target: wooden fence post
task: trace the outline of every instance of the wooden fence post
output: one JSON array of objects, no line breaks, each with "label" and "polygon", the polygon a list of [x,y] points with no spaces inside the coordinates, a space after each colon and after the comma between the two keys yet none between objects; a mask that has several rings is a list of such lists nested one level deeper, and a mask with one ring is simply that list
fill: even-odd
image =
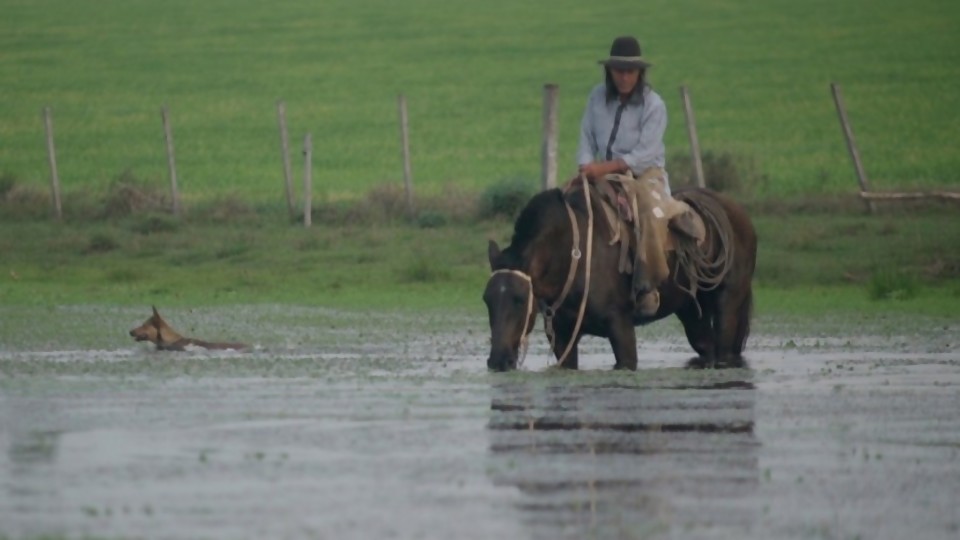
[{"label": "wooden fence post", "polygon": [[398,98],[402,158],[403,162],[404,186],[408,216],[412,218],[415,214],[413,187],[412,172],[409,144],[408,121],[408,116],[405,96],[401,93]]},{"label": "wooden fence post", "polygon": [[277,102],[278,119],[284,176],[286,200],[291,218],[295,218],[296,214],[294,196],[292,182],[292,172],[289,151],[289,145],[285,109],[285,103],[281,100]]},{"label": "wooden fence post", "polygon": [[701,188],[706,187],[699,143],[693,110],[689,93],[687,87],[684,85],[680,87],[680,91],[686,118],[686,122],[690,144],[691,154],[697,186]]},{"label": "wooden fence post", "polygon": [[177,184],[177,178],[172,130],[167,106],[163,105],[161,111],[165,137],[167,158],[171,189],[172,203],[172,213],[179,218],[180,215],[180,199]]},{"label": "wooden fence post", "polygon": [[55,150],[53,125],[51,109],[48,105],[43,110],[46,137],[46,141],[48,160],[51,172],[51,187],[55,219],[62,222],[62,209],[60,187]]},{"label": "wooden fence post", "polygon": [[558,129],[558,84],[544,84],[542,122],[541,172],[541,183],[544,190],[551,189],[557,186],[557,151]]},{"label": "wooden fence post", "polygon": [[872,201],[863,195],[870,192],[869,183],[856,144],[852,130],[846,112],[841,90],[839,84],[832,82],[830,86],[849,153],[854,166],[856,176],[860,187],[861,195],[865,203],[866,209],[868,213],[873,213],[875,209]]},{"label": "wooden fence post", "polygon": [[306,133],[303,149],[305,159],[304,178],[304,208],[303,221],[306,228],[311,227],[312,223],[312,137],[310,133]]}]

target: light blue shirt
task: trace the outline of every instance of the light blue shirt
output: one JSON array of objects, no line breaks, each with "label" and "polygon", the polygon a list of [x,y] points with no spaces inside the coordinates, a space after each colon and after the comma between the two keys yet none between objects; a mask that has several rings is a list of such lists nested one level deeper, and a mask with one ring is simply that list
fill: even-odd
[{"label": "light blue shirt", "polygon": [[[619,99],[607,101],[605,84],[600,84],[591,90],[582,119],[577,157],[578,165],[599,161],[622,159],[634,173],[638,176],[651,167],[665,168],[665,150],[663,139],[667,122],[666,106],[661,97],[649,87],[645,87],[642,99],[635,95],[623,106],[615,136],[610,144],[611,135],[621,103]],[[609,143],[610,157],[606,157]]]}]

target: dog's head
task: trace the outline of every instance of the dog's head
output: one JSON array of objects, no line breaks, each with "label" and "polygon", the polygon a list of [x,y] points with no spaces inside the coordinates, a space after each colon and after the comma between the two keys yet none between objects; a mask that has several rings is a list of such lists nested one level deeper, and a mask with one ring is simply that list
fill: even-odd
[{"label": "dog's head", "polygon": [[154,306],[153,309],[153,314],[140,326],[130,330],[129,334],[137,341],[148,341],[159,346],[170,345],[182,339],[182,336],[172,329],[160,315]]}]

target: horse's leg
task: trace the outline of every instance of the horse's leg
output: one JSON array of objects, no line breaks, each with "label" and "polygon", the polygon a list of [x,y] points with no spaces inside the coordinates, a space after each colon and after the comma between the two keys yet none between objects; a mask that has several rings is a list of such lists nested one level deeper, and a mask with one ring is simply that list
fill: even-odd
[{"label": "horse's leg", "polygon": [[573,342],[570,350],[560,367],[576,370],[578,369],[578,347],[581,336],[572,336],[574,323],[567,320],[566,319],[555,319],[555,334],[553,346],[553,351],[558,363],[572,338]]},{"label": "horse's leg", "polygon": [[636,335],[632,321],[628,316],[621,316],[610,324],[609,333],[609,339],[615,358],[615,364],[614,369],[622,369],[635,371],[637,369],[638,359],[636,339]]},{"label": "horse's leg", "polygon": [[745,364],[742,358],[742,351],[749,329],[749,314],[752,296],[750,290],[734,292],[725,287],[719,294],[717,305],[716,325],[715,329],[717,359],[727,367],[743,367]]},{"label": "horse's leg", "polygon": [[746,294],[737,312],[737,331],[734,339],[732,352],[741,356],[745,348],[746,341],[749,335],[753,304],[752,295],[752,286],[748,284]]},{"label": "horse's leg", "polygon": [[712,320],[713,306],[702,305],[703,313],[699,313],[692,301],[676,312],[683,326],[686,336],[691,346],[700,358],[693,359],[688,363],[688,367],[697,367],[706,368],[713,367],[715,362],[715,338]]}]

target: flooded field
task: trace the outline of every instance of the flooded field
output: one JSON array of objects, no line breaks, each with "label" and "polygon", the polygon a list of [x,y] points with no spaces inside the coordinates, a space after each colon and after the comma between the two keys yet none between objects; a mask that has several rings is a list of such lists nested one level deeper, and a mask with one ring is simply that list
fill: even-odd
[{"label": "flooded field", "polygon": [[0,538],[803,538],[847,539],[958,538],[960,523],[960,322],[917,318],[827,316],[814,320],[758,316],[748,348],[749,369],[706,372],[682,369],[690,354],[678,324],[668,320],[639,330],[641,369],[635,373],[610,372],[613,361],[606,341],[587,339],[579,373],[552,370],[539,327],[521,373],[489,374],[485,368],[488,338],[484,312],[403,314],[266,306],[161,311],[182,334],[208,339],[239,340],[257,345],[252,352],[164,353],[133,342],[126,333],[149,315],[149,309],[78,306],[0,310]]}]

